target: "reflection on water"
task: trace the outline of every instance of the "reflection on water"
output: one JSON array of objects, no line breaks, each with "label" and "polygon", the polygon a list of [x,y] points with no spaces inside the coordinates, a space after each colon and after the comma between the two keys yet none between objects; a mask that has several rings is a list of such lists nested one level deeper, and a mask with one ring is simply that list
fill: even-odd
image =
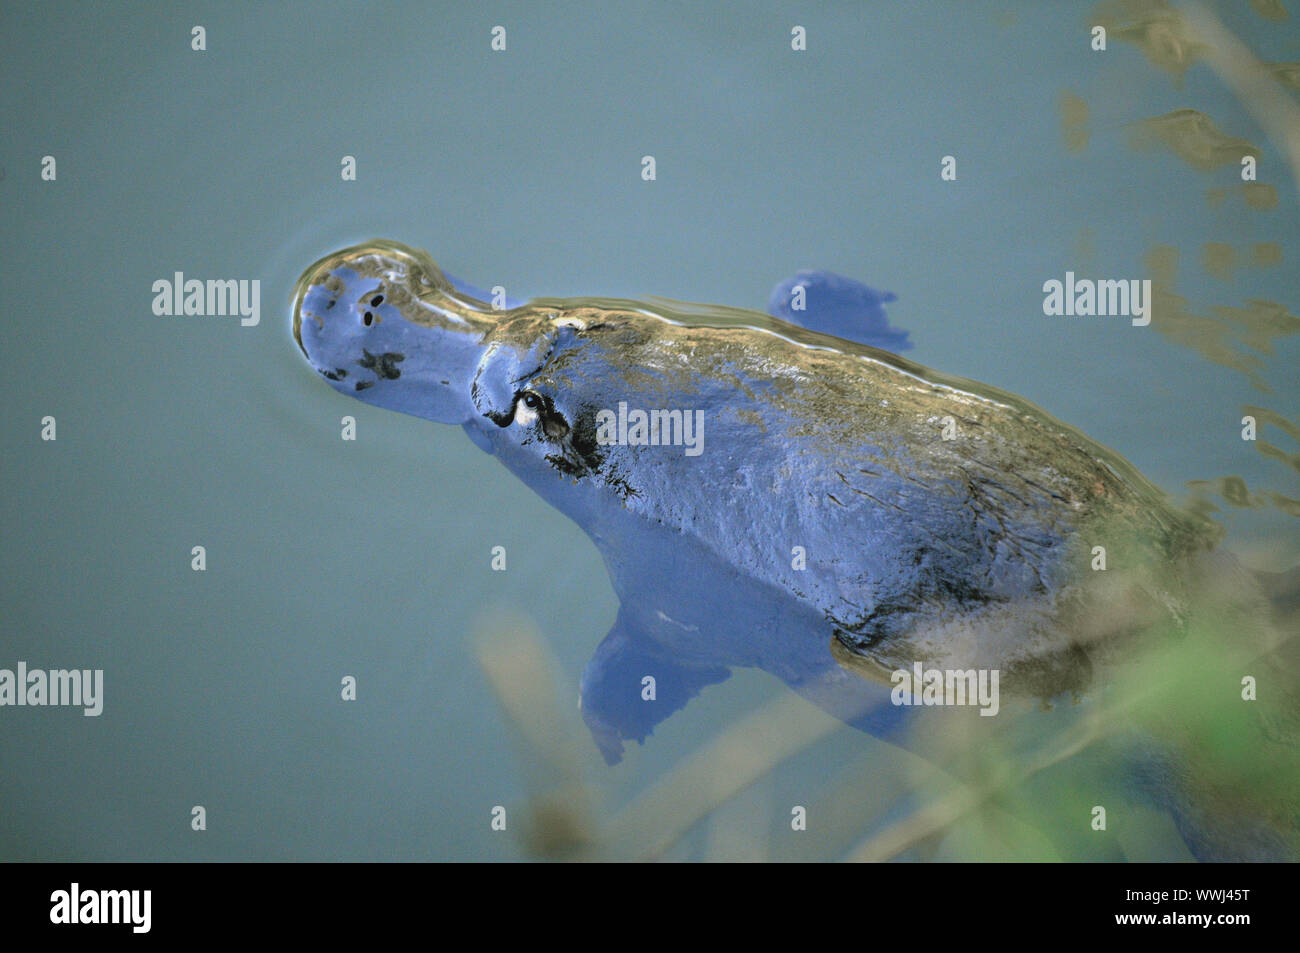
[{"label": "reflection on water", "polygon": [[[1296,165],[1295,104],[1278,93],[1261,74],[1295,89],[1297,63],[1256,64],[1252,55],[1206,10],[1194,7],[1190,14],[1216,45],[1210,45],[1179,13],[1161,0],[1140,0],[1099,6],[1120,37],[1139,44],[1153,64],[1178,76],[1198,57],[1206,57]],[[1174,288],[1179,252],[1171,245],[1157,245],[1148,252],[1144,264],[1153,282],[1153,327],[1169,341],[1192,349],[1210,361],[1243,373],[1255,388],[1271,394],[1262,357],[1272,354],[1275,340],[1300,332],[1300,322],[1283,303],[1250,297],[1240,305],[1215,305],[1198,314]],[[1130,142],[1140,149],[1161,143],[1193,167],[1205,171],[1236,164],[1245,156],[1260,157],[1260,149],[1247,140],[1224,135],[1204,113],[1186,107],[1140,123]],[[1206,514],[1216,511],[1207,494],[1213,494],[1236,508],[1259,508],[1270,504],[1293,517],[1300,512],[1296,499],[1271,489],[1252,493],[1240,477],[1228,476],[1189,482],[1192,509]],[[1205,196],[1211,208],[1219,208],[1234,194],[1250,209],[1268,211],[1279,207],[1278,188],[1267,182],[1246,181],[1208,189]],[[1237,249],[1225,242],[1206,242],[1202,248],[1202,266],[1209,275],[1223,282],[1231,282],[1242,261]],[[1252,243],[1248,260],[1256,267],[1272,267],[1284,260],[1282,244],[1273,240]],[[1258,452],[1295,470],[1297,457],[1264,440],[1256,440]],[[1295,437],[1283,415],[1257,407],[1247,408],[1262,422],[1275,423]],[[1253,3],[1260,15],[1281,20],[1286,13],[1276,2]],[[1292,173],[1300,181],[1299,165]]]},{"label": "reflection on water", "polygon": [[1203,46],[1189,28],[1181,14],[1164,0],[1113,0],[1095,6],[1091,21],[1105,27],[1110,37],[1137,46],[1154,66],[1173,75],[1180,83],[1185,72],[1200,55]]},{"label": "reflection on water", "polygon": [[[1271,392],[1261,373],[1265,365],[1260,357],[1241,350],[1247,348],[1262,356],[1272,354],[1274,340],[1300,332],[1300,320],[1279,302],[1250,298],[1240,307],[1213,305],[1208,316],[1190,311],[1188,299],[1174,291],[1179,253],[1173,246],[1157,245],[1145,257],[1145,267],[1152,279],[1152,327],[1171,341],[1194,350],[1210,361],[1243,372],[1260,391]],[[1230,246],[1216,245],[1206,247],[1206,266],[1209,270],[1230,268],[1236,257]],[[1274,253],[1269,247],[1263,254],[1271,258]]]},{"label": "reflection on water", "polygon": [[1089,112],[1086,101],[1072,92],[1061,93],[1059,104],[1063,136],[1066,150],[1071,153],[1080,153],[1085,150],[1090,138],[1090,132],[1088,124]]},{"label": "reflection on water", "polygon": [[1142,121],[1134,127],[1130,141],[1135,148],[1150,149],[1161,143],[1194,168],[1204,171],[1209,171],[1225,166],[1238,165],[1243,157],[1248,156],[1258,159],[1260,155],[1258,147],[1243,138],[1228,136],[1218,129],[1209,117],[1194,109],[1184,108]]},{"label": "reflection on water", "polygon": [[1281,0],[1250,0],[1251,7],[1263,18],[1273,21],[1284,21],[1289,19],[1289,14]]},{"label": "reflection on water", "polygon": [[1257,242],[1252,245],[1252,255],[1254,263],[1261,267],[1273,267],[1282,264],[1283,254],[1281,245],[1276,242]]},{"label": "reflection on water", "polygon": [[1215,306],[1211,309],[1217,318],[1237,329],[1236,333],[1246,345],[1263,354],[1273,354],[1273,341],[1277,338],[1294,334],[1300,331],[1300,319],[1290,313],[1286,307],[1276,302],[1257,299],[1248,299],[1245,307]]},{"label": "reflection on water", "polygon": [[[1145,264],[1152,277],[1152,327],[1172,342],[1192,349],[1209,360],[1241,372],[1261,391],[1272,392],[1263,375],[1265,364],[1262,357],[1272,353],[1274,340],[1300,332],[1300,320],[1277,302],[1251,299],[1243,307],[1213,306],[1207,316],[1190,312],[1187,299],[1173,291],[1179,253],[1172,246],[1157,246],[1148,253]],[[1208,480],[1189,481],[1188,486],[1194,491],[1193,508],[1202,513],[1213,512],[1204,495],[1210,491],[1235,507],[1257,508],[1270,504],[1288,515],[1300,515],[1300,507],[1295,499],[1274,490],[1251,494],[1240,477],[1229,476]],[[1242,409],[1262,423],[1277,426],[1293,439],[1299,439],[1296,427],[1278,412],[1250,404]],[[1300,469],[1300,455],[1288,453],[1264,439],[1254,439],[1255,448],[1264,456],[1275,459],[1293,469]],[[1223,269],[1225,279],[1234,259],[1230,246],[1219,246],[1227,251],[1212,252],[1207,245],[1207,270]],[[1271,260],[1275,252],[1269,247],[1263,255]],[[1212,260],[1215,253],[1222,256],[1218,261]],[[1242,348],[1253,350],[1256,354],[1245,353]]]},{"label": "reflection on water", "polygon": [[1207,273],[1221,281],[1228,282],[1232,280],[1234,269],[1236,265],[1236,253],[1230,244],[1217,242],[1211,242],[1203,245],[1202,256],[1203,265]]},{"label": "reflection on water", "polygon": [[[1207,242],[1202,247],[1202,265],[1207,274],[1225,283],[1233,281],[1238,268],[1246,265],[1263,268],[1275,267],[1282,262],[1282,248],[1278,242],[1259,242],[1251,244],[1248,257],[1243,258],[1231,244],[1220,242]],[[1261,314],[1242,319],[1249,325],[1273,325],[1278,337],[1290,333],[1285,316]],[[1271,353],[1271,344],[1259,349]],[[1267,303],[1260,303],[1265,306],[1264,310],[1268,311]]]},{"label": "reflection on water", "polygon": [[1233,506],[1243,508],[1257,508],[1267,504],[1267,497],[1251,495],[1243,478],[1236,476],[1229,476],[1211,480],[1196,480],[1188,481],[1188,487],[1198,492],[1211,491]]},{"label": "reflection on water", "polygon": [[1243,343],[1241,329],[1217,318],[1193,313],[1189,307],[1189,300],[1174,291],[1179,253],[1177,248],[1167,245],[1157,245],[1149,251],[1144,260],[1145,269],[1152,280],[1152,327],[1171,342],[1193,349],[1208,360],[1241,372],[1260,390],[1267,392],[1269,388],[1259,372],[1265,366],[1259,357],[1243,353],[1235,345]]},{"label": "reflection on water", "polygon": [[1278,206],[1278,194],[1276,188],[1268,183],[1246,182],[1224,187],[1215,187],[1206,190],[1207,203],[1213,208],[1221,207],[1229,196],[1236,195],[1250,208],[1262,211],[1272,210]]},{"label": "reflection on water", "polygon": [[1274,77],[1280,82],[1292,89],[1300,90],[1300,62],[1284,62],[1267,64]]}]

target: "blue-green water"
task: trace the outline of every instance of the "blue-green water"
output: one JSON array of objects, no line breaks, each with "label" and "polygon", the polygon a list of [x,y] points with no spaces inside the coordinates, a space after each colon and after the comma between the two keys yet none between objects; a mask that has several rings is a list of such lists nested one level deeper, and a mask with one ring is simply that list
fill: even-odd
[{"label": "blue-green water", "polygon": [[[1266,394],[1245,375],[1123,319],[1045,317],[1041,284],[1068,271],[1137,278],[1153,245],[1180,250],[1177,290],[1199,311],[1262,299],[1300,308],[1298,198],[1284,158],[1210,69],[1194,65],[1180,85],[1124,42],[1089,50],[1087,7],[1076,3],[826,4],[793,13],[786,5],[504,4],[484,13],[465,5],[386,5],[363,18],[354,5],[10,6],[0,15],[5,317],[0,329],[0,451],[3,455],[0,666],[103,668],[106,698],[98,719],[74,709],[0,707],[0,857],[7,859],[508,859],[529,856],[518,836],[489,829],[492,806],[521,807],[536,784],[524,748],[475,657],[475,633],[504,613],[529,620],[556,657],[562,717],[572,719],[578,674],[618,611],[602,563],[588,538],[454,429],[372,409],[336,395],[307,369],[288,334],[288,296],[301,269],[324,253],[378,235],[425,248],[453,274],[514,295],[657,295],[764,309],[771,287],[801,267],[827,268],[896,292],[890,321],[911,331],[915,361],[1019,393],[1116,450],[1175,495],[1188,480],[1240,475],[1251,489],[1299,497],[1295,470],[1239,439],[1243,404],[1297,416],[1296,338],[1282,336],[1257,357]],[[842,726],[781,765],[672,849],[676,857],[832,856],[905,810],[909,762],[895,750]],[[612,769],[589,743],[572,746],[585,781],[607,812],[628,801],[736,718],[787,694],[770,676],[743,671],[703,694]],[[1260,148],[1259,177],[1279,192],[1275,209],[1207,203],[1205,190],[1239,183],[1236,166],[1198,172],[1169,152],[1131,149],[1130,124],[1188,106]],[[261,319],[155,316],[151,284],[179,270],[191,277],[261,280]],[[1275,508],[1224,509],[1228,546],[1258,568],[1287,568],[1300,554],[1296,520]],[[789,838],[789,805],[814,802],[829,780],[857,771],[873,779],[841,837]],[[1224,21],[1266,61],[1300,60],[1300,29],[1225,8]],[[1059,100],[1069,90],[1089,104],[1087,147],[1066,150]],[[1229,283],[1200,267],[1205,242],[1230,243],[1244,260]],[[1281,265],[1250,265],[1251,246],[1279,243]],[[807,27],[808,51],[790,50],[792,25]],[[358,678],[357,701],[339,699],[344,674]],[[490,550],[506,546],[509,570],[492,572]],[[342,416],[357,418],[358,440],[339,439]],[[191,806],[207,808],[207,831],[191,831]],[[194,545],[207,547],[207,571],[190,570]],[[940,180],[942,156],[957,158],[957,180]],[[1295,443],[1275,428],[1265,438],[1291,454]],[[57,441],[40,439],[44,416],[57,418]],[[506,51],[490,49],[495,24],[507,28]],[[193,25],[206,27],[206,51],[191,50]],[[343,156],[357,157],[356,181],[340,177]],[[656,157],[657,180],[641,179],[643,155]],[[41,179],[44,155],[56,157],[57,179]]]}]

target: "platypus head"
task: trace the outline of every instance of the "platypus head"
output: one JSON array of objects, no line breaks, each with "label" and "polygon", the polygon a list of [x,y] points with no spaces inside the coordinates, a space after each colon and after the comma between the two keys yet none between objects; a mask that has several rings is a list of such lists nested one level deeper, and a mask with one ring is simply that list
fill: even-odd
[{"label": "platypus head", "polygon": [[317,261],[298,279],[291,318],[294,337],[309,362],[336,390],[374,405],[444,423],[463,425],[480,446],[530,470],[528,458],[539,468],[572,475],[592,464],[593,410],[577,405],[553,377],[538,374],[546,367],[559,372],[564,354],[578,346],[583,323],[560,316],[554,310],[524,306],[497,310],[452,282],[425,253],[395,243],[378,240],[338,251]]},{"label": "platypus head", "polygon": [[375,241],[338,251],[312,264],[297,282],[291,323],[295,339],[312,366],[336,389],[371,404],[444,423],[461,424],[476,414],[469,391],[484,352],[486,336],[497,326],[500,315],[483,302],[457,291],[428,255],[392,242]]}]

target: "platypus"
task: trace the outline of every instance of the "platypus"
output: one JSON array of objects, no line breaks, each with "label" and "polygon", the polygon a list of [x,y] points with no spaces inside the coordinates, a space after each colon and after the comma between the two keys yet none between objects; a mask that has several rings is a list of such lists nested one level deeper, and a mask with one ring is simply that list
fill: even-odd
[{"label": "platypus", "polygon": [[[1138,628],[1181,624],[1202,558],[1216,547],[1216,525],[1174,504],[1121,457],[1030,403],[1002,390],[925,368],[890,351],[753,311],[659,301],[535,299],[494,308],[482,293],[449,279],[426,253],[393,242],[374,241],[329,254],[306,269],[295,291],[291,331],[311,366],[337,390],[369,404],[456,426],[586,531],[600,551],[621,604],[618,618],[581,678],[582,713],[607,760],[616,762],[628,741],[643,741],[656,724],[736,666],[758,666],[843,720],[885,738],[897,735],[908,709],[890,703],[891,673],[915,668],[998,671],[1003,693],[1044,698],[1084,690]],[[644,704],[644,676],[657,680],[656,704]],[[883,341],[905,342],[907,336],[876,327]]]}]

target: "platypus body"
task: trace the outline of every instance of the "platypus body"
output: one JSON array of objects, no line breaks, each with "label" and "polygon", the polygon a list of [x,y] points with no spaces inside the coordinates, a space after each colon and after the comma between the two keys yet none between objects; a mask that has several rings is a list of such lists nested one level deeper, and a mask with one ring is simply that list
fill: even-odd
[{"label": "platypus body", "polygon": [[[338,391],[377,406],[463,427],[470,438],[589,534],[605,561],[622,609],[582,678],[582,711],[608,761],[734,666],[758,666],[843,720],[884,737],[897,738],[909,709],[890,702],[890,673],[913,668],[998,671],[1003,694],[1044,698],[1086,691],[1102,668],[1123,658],[1133,632],[1153,626],[1177,630],[1217,537],[1212,524],[1178,508],[1120,457],[1017,396],[921,367],[888,351],[741,309],[605,299],[538,299],[499,310],[447,279],[427,254],[378,240],[329,255],[308,268],[299,282],[293,312],[293,335],[312,366]],[[657,704],[646,705],[640,692],[647,673],[657,682]]]}]

